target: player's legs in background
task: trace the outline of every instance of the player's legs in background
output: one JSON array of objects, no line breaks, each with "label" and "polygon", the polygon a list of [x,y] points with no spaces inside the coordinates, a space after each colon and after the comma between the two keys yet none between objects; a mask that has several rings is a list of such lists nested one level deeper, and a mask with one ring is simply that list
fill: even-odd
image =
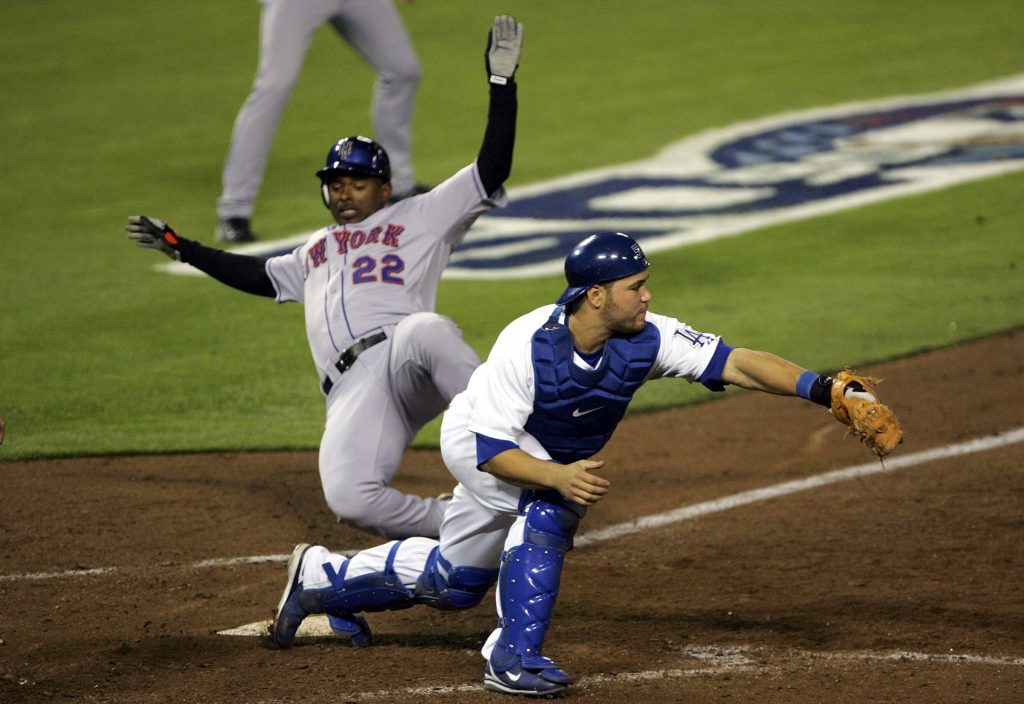
[{"label": "player's legs in background", "polygon": [[294,2],[290,0],[265,0],[261,14],[259,64],[252,91],[237,116],[222,175],[223,192],[218,202],[218,216],[222,219],[251,217],[263,177],[266,164],[281,116],[301,70],[307,49],[315,31],[326,20],[328,8],[324,2]]},{"label": "player's legs in background", "polygon": [[454,397],[465,389],[473,372],[480,364],[479,358],[473,349],[463,340],[461,331],[450,318],[431,312],[423,312],[408,316],[393,330],[391,352],[392,390],[410,423],[410,430],[414,434],[445,409]]},{"label": "player's legs in background", "polygon": [[383,145],[388,153],[392,169],[392,188],[397,197],[412,191],[415,183],[412,161],[412,122],[414,102],[421,78],[421,67],[407,30],[392,0],[347,0],[338,15],[332,19],[333,26],[365,59],[373,68],[377,75],[370,112],[374,128],[374,139]]},{"label": "player's legs in background", "polygon": [[364,351],[351,370],[340,377],[328,400],[326,424],[319,451],[319,467],[323,491],[328,504],[338,519],[388,538],[415,536],[437,537],[445,507],[444,503],[431,498],[408,495],[388,486],[399,467],[402,456],[412,439],[407,421],[388,388],[390,341]]}]

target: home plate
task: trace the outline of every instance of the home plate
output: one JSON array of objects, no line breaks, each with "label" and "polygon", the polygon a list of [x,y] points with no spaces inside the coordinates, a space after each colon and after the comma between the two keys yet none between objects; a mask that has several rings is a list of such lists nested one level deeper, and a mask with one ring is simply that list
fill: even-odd
[{"label": "home plate", "polygon": [[[336,637],[329,625],[326,614],[308,616],[300,625],[296,633],[296,638],[313,638]],[[269,630],[273,620],[264,620],[243,625],[238,627],[217,632],[218,635],[229,636],[244,636],[269,637]]]}]

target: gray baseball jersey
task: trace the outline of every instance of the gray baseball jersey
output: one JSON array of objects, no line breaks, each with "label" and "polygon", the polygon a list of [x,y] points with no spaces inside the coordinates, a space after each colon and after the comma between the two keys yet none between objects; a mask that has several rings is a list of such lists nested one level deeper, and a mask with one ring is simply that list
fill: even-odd
[{"label": "gray baseball jersey", "polygon": [[[268,259],[266,267],[280,302],[294,301],[304,303],[307,337],[315,366],[326,390],[327,420],[320,448],[320,472],[326,500],[337,516],[355,525],[375,529],[387,537],[437,536],[445,506],[435,500],[406,495],[388,486],[415,434],[465,387],[479,360],[452,321],[433,312],[438,282],[451,253],[480,213],[508,202],[503,188],[487,197],[475,166],[470,164],[426,194],[400,201],[376,212],[363,222],[322,228],[291,253]],[[363,350],[351,371],[343,374],[335,364],[355,344],[383,332],[387,338]]]}]

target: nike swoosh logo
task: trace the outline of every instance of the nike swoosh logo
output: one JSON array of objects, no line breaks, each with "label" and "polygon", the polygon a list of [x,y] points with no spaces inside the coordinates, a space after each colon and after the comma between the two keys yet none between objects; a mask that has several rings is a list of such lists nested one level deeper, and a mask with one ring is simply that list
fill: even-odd
[{"label": "nike swoosh logo", "polygon": [[513,682],[518,682],[522,675],[521,672],[514,674],[507,672],[506,674],[509,680]]},{"label": "nike swoosh logo", "polygon": [[581,417],[588,414],[604,408],[605,407],[602,406],[587,410],[586,411],[582,411],[578,408],[573,411],[572,416],[575,418]]}]

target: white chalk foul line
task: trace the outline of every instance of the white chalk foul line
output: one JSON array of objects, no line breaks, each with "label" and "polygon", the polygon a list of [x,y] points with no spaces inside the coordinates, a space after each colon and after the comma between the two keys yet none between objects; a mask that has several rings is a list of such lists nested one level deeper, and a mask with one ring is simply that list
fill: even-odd
[{"label": "white chalk foul line", "polygon": [[994,449],[1024,441],[1024,427],[1011,431],[888,459],[883,467],[879,461],[867,463],[745,492],[668,511],[586,533],[575,539],[575,546],[582,546],[614,539],[624,536],[742,506],[877,473],[888,472],[933,461]]},{"label": "white chalk foul line", "polygon": [[[738,507],[847,480],[879,473],[892,471],[933,461],[985,451],[1024,442],[1024,427],[1010,431],[887,459],[884,467],[878,462],[867,463],[741,493],[641,518],[589,532],[577,537],[574,542],[577,548]],[[102,575],[142,570],[147,568],[102,567],[77,569],[53,572],[21,573],[0,575],[0,582],[41,580]],[[269,562],[286,562],[290,555],[284,554],[212,559],[182,566],[187,569],[197,569]]]},{"label": "white chalk foul line", "polygon": [[[121,573],[140,572],[152,568],[132,567],[104,567],[100,568],[83,568],[52,572],[43,572],[0,575],[0,582],[11,581],[29,581],[76,577],[83,577]],[[286,562],[291,554],[275,554],[271,555],[211,559],[181,566],[184,569],[193,569],[230,566],[240,564],[255,564],[267,562]]]},{"label": "white chalk foul line", "polygon": [[269,562],[286,562],[290,557],[290,553],[285,554],[273,554],[269,555],[227,558],[221,558],[205,560],[191,565],[195,568],[202,568],[232,566],[240,564],[257,564]]},{"label": "white chalk foul line", "polygon": [[6,575],[0,575],[0,582],[9,581],[21,581],[44,580],[65,577],[71,577],[90,576],[110,574],[124,571],[123,568],[111,567],[105,567],[101,568],[85,568],[68,570],[56,572],[18,573]]},{"label": "white chalk foul line", "polygon": [[902,662],[907,661],[933,662],[945,664],[972,664],[1017,667],[1024,667],[1024,658],[1018,657],[990,656],[969,654],[947,653],[936,654],[907,651],[892,651],[883,653],[867,652],[843,653],[818,653],[817,657],[829,659],[890,661]]}]

